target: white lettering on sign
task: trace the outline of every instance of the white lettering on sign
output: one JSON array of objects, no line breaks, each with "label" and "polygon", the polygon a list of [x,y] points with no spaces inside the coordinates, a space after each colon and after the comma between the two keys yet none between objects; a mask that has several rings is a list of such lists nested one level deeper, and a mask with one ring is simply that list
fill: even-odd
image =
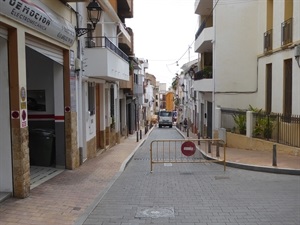
[{"label": "white lettering on sign", "polygon": [[25,25],[35,29],[55,39],[60,42],[65,44],[69,46],[72,46],[75,40],[75,29],[73,25],[62,17],[58,15],[53,11],[39,1],[35,0],[0,0],[0,13]]},{"label": "white lettering on sign", "polygon": [[184,150],[189,151],[194,151],[194,148],[192,147],[184,147]]}]

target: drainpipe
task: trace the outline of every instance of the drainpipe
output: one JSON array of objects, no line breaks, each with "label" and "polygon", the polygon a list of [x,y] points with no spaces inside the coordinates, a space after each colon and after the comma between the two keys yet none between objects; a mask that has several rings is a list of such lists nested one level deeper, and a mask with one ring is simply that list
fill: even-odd
[{"label": "drainpipe", "polygon": [[215,113],[215,106],[216,108],[215,99],[215,89],[216,83],[215,85],[216,79],[216,65],[217,65],[215,49],[216,49],[216,23],[217,25],[216,16],[216,12],[217,8],[215,8],[213,13],[214,19],[213,17],[214,25],[213,23],[214,31],[214,40],[212,41],[213,43],[213,85],[212,102],[212,138],[216,138],[214,136],[216,114]]},{"label": "drainpipe", "polygon": [[[81,66],[83,65],[80,65],[80,68],[77,72],[78,90],[78,96],[77,101],[78,105],[77,109],[78,115],[78,135],[77,140],[78,138],[79,152],[79,162],[81,166],[83,163],[83,145],[84,139],[83,130],[85,126],[84,125],[85,120],[83,119],[82,112],[83,107],[82,106],[82,71]],[[80,37],[77,41],[77,58],[79,59],[79,63],[81,64],[82,57],[81,52],[81,44]],[[79,6],[77,2],[76,3],[76,26],[79,27],[79,12],[78,14]]]}]

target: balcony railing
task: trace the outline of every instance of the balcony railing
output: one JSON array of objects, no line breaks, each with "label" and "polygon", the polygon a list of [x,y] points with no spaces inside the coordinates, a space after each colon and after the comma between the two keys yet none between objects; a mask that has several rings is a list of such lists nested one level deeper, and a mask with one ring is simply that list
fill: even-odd
[{"label": "balcony railing", "polygon": [[120,49],[106,37],[105,36],[102,36],[98,37],[86,37],[85,40],[85,47],[88,48],[94,48],[98,47],[103,48],[107,48],[111,50],[121,57],[122,58],[128,62],[129,62],[129,57]]},{"label": "balcony railing", "polygon": [[199,71],[194,74],[194,80],[209,79],[213,78],[212,69],[212,67],[210,66],[205,67],[203,70],[201,70]]},{"label": "balcony railing", "polygon": [[293,25],[292,20],[293,22],[292,18],[291,18],[287,20],[282,23],[281,24],[281,45],[283,46],[292,42],[293,30]]},{"label": "balcony railing", "polygon": [[267,31],[264,34],[264,52],[267,52],[273,49],[272,45],[273,39],[273,30],[271,29]]},{"label": "balcony railing", "polygon": [[198,29],[195,35],[195,40],[199,37],[201,33],[206,26],[206,20],[204,20]]}]

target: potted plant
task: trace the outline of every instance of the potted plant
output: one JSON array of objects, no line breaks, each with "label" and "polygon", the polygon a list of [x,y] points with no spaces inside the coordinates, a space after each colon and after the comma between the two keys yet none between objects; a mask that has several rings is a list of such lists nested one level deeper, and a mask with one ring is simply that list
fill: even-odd
[{"label": "potted plant", "polygon": [[238,110],[241,112],[237,113],[234,113],[233,116],[234,121],[236,124],[238,130],[240,134],[246,134],[246,116],[244,112],[243,114],[241,110]]}]

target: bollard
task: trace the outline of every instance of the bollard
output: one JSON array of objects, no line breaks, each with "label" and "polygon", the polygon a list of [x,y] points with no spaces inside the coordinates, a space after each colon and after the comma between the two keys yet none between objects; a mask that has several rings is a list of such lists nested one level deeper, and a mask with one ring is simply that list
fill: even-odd
[{"label": "bollard", "polygon": [[211,143],[212,142],[208,141],[208,153],[211,153]]},{"label": "bollard", "polygon": [[137,142],[139,142],[139,138],[138,131],[136,132]]},{"label": "bollard", "polygon": [[275,166],[277,166],[277,153],[276,146],[274,143],[273,148],[273,161],[272,165]]},{"label": "bollard", "polygon": [[145,136],[147,134],[148,130],[148,126],[146,124],[145,129]]},{"label": "bollard", "polygon": [[217,142],[216,149],[216,157],[220,157],[219,146],[219,142]]},{"label": "bollard", "polygon": [[198,134],[198,145],[200,145],[200,131]]},{"label": "bollard", "polygon": [[142,139],[142,130],[140,130],[140,139]]},{"label": "bollard", "polygon": [[189,137],[189,128],[187,128],[187,137]]}]

